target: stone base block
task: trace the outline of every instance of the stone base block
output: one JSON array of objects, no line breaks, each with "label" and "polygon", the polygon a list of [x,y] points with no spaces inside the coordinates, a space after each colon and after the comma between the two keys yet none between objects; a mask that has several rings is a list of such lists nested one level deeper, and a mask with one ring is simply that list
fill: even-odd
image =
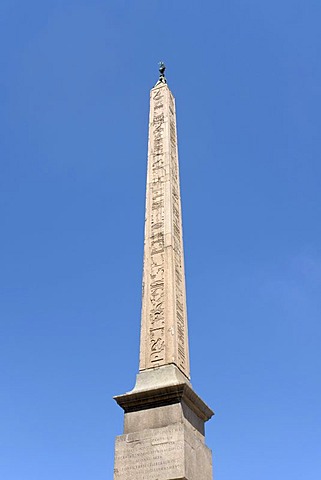
[{"label": "stone base block", "polygon": [[212,457],[211,452],[201,439],[198,430],[195,431],[183,423],[171,425],[166,427],[143,430],[133,433],[124,434],[116,438],[114,480],[212,480]]}]

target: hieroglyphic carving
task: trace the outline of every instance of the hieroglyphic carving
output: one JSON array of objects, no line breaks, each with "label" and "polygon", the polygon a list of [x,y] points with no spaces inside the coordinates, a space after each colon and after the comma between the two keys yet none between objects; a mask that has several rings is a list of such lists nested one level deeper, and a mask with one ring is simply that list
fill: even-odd
[{"label": "hieroglyphic carving", "polygon": [[164,95],[161,88],[153,96],[154,106],[153,104],[152,138],[151,167],[151,196],[152,200],[151,204],[150,225],[150,296],[149,303],[150,311],[149,315],[150,321],[149,335],[150,343],[150,361],[155,365],[157,365],[165,360],[165,321],[164,314],[165,310],[164,275],[164,181]]},{"label": "hieroglyphic carving", "polygon": [[189,378],[189,368],[187,342],[187,329],[184,272],[179,175],[175,111],[175,103],[167,85],[152,89],[151,96],[151,103],[149,133],[147,208],[146,214],[144,262],[142,340],[141,360],[140,369],[156,367],[170,363],[175,363]]},{"label": "hieroglyphic carving", "polygon": [[177,345],[178,362],[181,369],[185,372],[187,367],[186,362],[186,316],[184,275],[183,264],[182,226],[181,225],[181,210],[179,190],[178,163],[176,126],[174,101],[171,94],[169,107],[170,117],[169,126],[170,124],[170,165],[172,193],[173,229],[174,253],[174,258],[176,301],[175,309],[176,313]]}]

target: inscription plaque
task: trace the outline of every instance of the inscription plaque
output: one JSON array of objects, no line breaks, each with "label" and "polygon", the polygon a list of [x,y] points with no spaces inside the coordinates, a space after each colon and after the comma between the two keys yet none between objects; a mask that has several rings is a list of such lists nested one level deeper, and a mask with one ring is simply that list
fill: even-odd
[{"label": "inscription plaque", "polygon": [[184,471],[184,435],[183,426],[178,425],[155,430],[151,430],[142,433],[122,435],[116,439],[116,450],[115,459],[114,480],[165,480],[183,477]]}]

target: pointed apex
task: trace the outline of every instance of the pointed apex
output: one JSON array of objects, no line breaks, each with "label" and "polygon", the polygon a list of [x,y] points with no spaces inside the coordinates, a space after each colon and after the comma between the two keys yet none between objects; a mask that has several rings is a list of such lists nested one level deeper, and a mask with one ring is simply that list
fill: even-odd
[{"label": "pointed apex", "polygon": [[159,74],[160,72],[159,78],[156,84],[154,85],[156,86],[162,83],[165,84],[167,83],[167,81],[165,77],[165,74],[166,66],[164,62],[160,61],[158,65],[159,65]]}]

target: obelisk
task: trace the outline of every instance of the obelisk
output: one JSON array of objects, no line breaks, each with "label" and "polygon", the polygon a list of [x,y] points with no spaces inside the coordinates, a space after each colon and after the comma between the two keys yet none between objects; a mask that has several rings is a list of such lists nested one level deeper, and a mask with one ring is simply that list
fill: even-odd
[{"label": "obelisk", "polygon": [[175,101],[165,79],[165,66],[161,61],[159,79],[150,92],[150,103],[145,229],[143,285],[139,371],[134,390],[114,398],[125,411],[124,434],[116,438],[114,480],[212,480],[212,453],[205,444],[204,424],[214,413],[197,395],[191,386],[190,379],[184,263],[180,189],[176,121]]}]

